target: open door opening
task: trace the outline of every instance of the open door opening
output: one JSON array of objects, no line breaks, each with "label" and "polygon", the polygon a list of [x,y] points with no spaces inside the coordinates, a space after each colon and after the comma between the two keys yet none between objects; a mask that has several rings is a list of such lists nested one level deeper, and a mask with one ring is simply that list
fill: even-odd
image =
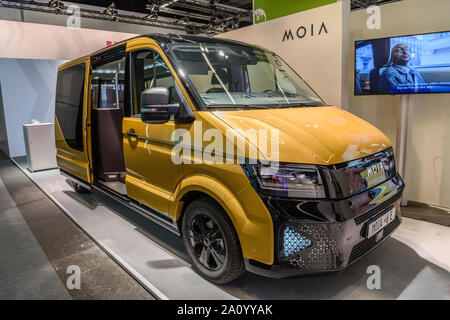
[{"label": "open door opening", "polygon": [[124,160],[122,128],[124,113],[125,69],[126,58],[121,59],[93,68],[91,80],[91,104],[93,164],[94,179],[96,183],[108,188],[121,195],[127,195],[126,187],[125,183],[126,171]]}]

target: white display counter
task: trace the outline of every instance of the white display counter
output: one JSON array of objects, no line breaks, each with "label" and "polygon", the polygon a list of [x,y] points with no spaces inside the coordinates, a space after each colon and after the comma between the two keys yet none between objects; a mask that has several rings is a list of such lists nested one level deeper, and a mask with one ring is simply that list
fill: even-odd
[{"label": "white display counter", "polygon": [[54,125],[51,123],[39,123],[35,124],[24,124],[23,126],[25,147],[26,147],[27,163],[27,168],[32,172],[42,170],[52,169],[57,167],[56,158],[56,151],[54,135]]}]

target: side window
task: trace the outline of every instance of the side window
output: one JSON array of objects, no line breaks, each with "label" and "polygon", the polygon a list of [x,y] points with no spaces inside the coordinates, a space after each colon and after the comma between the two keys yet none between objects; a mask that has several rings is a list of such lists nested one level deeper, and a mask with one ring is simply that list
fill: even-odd
[{"label": "side window", "polygon": [[137,117],[140,116],[140,105],[141,95],[144,90],[152,87],[154,83],[155,79],[154,74],[154,52],[149,50],[145,50],[141,51],[136,51],[132,53],[131,58],[131,66],[132,74],[131,78],[133,103],[132,114]]},{"label": "side window", "polygon": [[126,63],[125,58],[96,67],[92,70],[92,92],[91,90],[92,97],[91,101],[93,109],[102,108],[116,108],[124,109],[125,76],[125,67]]},{"label": "side window", "polygon": [[132,52],[131,57],[131,66],[132,74],[131,78],[133,90],[132,89],[133,103],[133,116],[140,117],[140,101],[142,92],[147,89],[155,87],[165,87],[169,89],[170,95],[170,99],[169,103],[173,103],[175,100],[175,84],[174,79],[167,65],[159,54],[151,50],[142,50],[138,51]]},{"label": "side window", "polygon": [[161,56],[157,53],[155,57],[156,73],[156,79],[154,87],[164,87],[169,89],[170,96],[169,103],[171,104],[175,102],[175,81],[173,76],[168,67]]},{"label": "side window", "polygon": [[58,73],[57,82],[57,87],[55,105],[55,114],[65,139],[68,146],[79,151],[83,151],[83,130],[82,132],[84,90],[85,70],[85,63],[62,70]]}]

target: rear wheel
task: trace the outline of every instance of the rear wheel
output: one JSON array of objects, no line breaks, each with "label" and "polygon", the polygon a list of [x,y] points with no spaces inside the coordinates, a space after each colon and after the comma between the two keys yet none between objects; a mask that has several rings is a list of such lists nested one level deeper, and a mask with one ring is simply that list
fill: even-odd
[{"label": "rear wheel", "polygon": [[206,198],[202,198],[191,203],[186,209],[182,223],[182,231],[184,244],[196,270],[200,272],[204,277],[213,282],[220,284],[228,283],[240,277],[245,271],[245,267],[238,237],[234,228],[225,211],[213,200]]}]

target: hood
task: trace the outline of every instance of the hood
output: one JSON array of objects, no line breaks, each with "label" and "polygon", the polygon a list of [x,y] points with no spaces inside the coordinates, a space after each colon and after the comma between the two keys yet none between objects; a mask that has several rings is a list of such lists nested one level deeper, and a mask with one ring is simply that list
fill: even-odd
[{"label": "hood", "polygon": [[[245,132],[251,129],[267,129],[268,142],[267,149],[259,147],[259,151],[268,159],[276,160],[276,149],[271,146],[271,129],[278,129],[279,141],[279,161],[284,162],[329,165],[345,162],[373,154],[386,149],[392,145],[389,139],[380,131],[373,126],[348,112],[335,107],[313,107],[311,108],[297,108],[265,109],[234,111],[216,111],[212,113],[233,129],[248,137]],[[253,145],[258,146],[258,141],[247,138]]]}]

